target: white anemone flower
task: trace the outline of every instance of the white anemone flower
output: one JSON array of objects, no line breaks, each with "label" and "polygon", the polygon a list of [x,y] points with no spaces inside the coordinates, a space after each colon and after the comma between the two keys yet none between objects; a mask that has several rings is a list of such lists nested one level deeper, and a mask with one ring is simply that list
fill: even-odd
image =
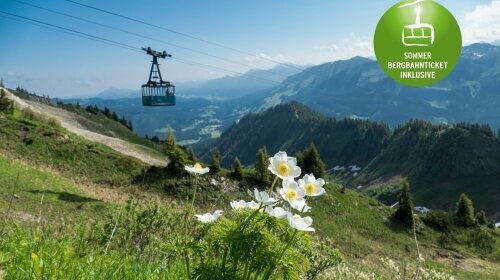
[{"label": "white anemone flower", "polygon": [[299,199],[291,203],[290,204],[291,207],[303,213],[305,212],[309,212],[311,209],[311,207],[307,205],[306,201],[303,197],[302,199]]},{"label": "white anemone flower", "polygon": [[298,215],[297,214],[293,215],[289,213],[287,217],[289,224],[291,227],[300,231],[307,231],[314,232],[315,230],[311,226],[313,221],[311,217],[307,216],[308,217],[302,217]]},{"label": "white anemone flower", "polygon": [[304,189],[299,187],[297,183],[291,179],[284,179],[282,184],[282,188],[279,189],[279,193],[283,199],[287,201],[291,207],[302,212],[306,212],[310,210],[309,205],[308,207],[304,198],[306,194],[305,193]]},{"label": "white anemone flower", "polygon": [[309,196],[318,196],[322,195],[326,192],[324,188],[322,187],[325,185],[325,181],[321,178],[316,179],[314,175],[312,174],[308,174],[303,177],[303,178],[298,180],[298,184],[300,188],[304,189],[306,195]]},{"label": "white anemone flower", "polygon": [[270,197],[268,193],[264,191],[259,192],[255,187],[254,192],[255,200],[265,205],[272,205],[276,203],[276,199]]},{"label": "white anemone flower", "polygon": [[197,175],[202,175],[209,172],[209,168],[207,167],[203,168],[203,167],[200,163],[196,163],[193,167],[193,165],[190,165],[184,166],[185,170],[189,172],[190,174]]},{"label": "white anemone flower", "polygon": [[239,200],[241,201],[234,201],[230,202],[230,204],[231,208],[235,210],[247,208],[247,202],[243,200]]},{"label": "white anemone flower", "polygon": [[279,189],[279,193],[283,199],[287,201],[291,204],[291,203],[304,198],[305,194],[305,193],[304,189],[300,188],[299,189],[298,183],[291,179],[284,179],[282,183],[282,188]]},{"label": "white anemone flower", "polygon": [[247,202],[246,207],[250,209],[255,210],[259,208],[260,204],[252,200],[253,201]]},{"label": "white anemone flower", "polygon": [[282,179],[289,178],[295,178],[301,175],[301,168],[297,166],[297,162],[295,157],[288,157],[286,152],[281,151],[276,153],[273,157],[269,158],[270,164],[268,168],[270,172]]},{"label": "white anemone flower", "polygon": [[212,214],[213,213],[208,213],[201,215],[195,215],[195,216],[200,222],[204,223],[208,223],[213,222],[219,219],[219,218],[222,214],[223,211],[221,210],[217,210]]},{"label": "white anemone flower", "polygon": [[280,207],[273,208],[272,206],[267,206],[267,212],[269,215],[277,218],[280,219],[286,218],[289,212]]}]

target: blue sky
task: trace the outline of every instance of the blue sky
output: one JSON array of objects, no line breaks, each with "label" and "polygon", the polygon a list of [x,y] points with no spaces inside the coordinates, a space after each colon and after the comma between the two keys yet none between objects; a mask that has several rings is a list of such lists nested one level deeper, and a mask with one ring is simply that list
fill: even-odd
[{"label": "blue sky", "polygon": [[[325,0],[236,0],[120,1],[76,0],[83,3],[128,16],[211,41],[280,61],[301,64],[315,64],[347,58],[357,55],[372,56],[371,40],[376,25],[382,14],[397,1],[382,0],[378,1],[358,0],[343,1]],[[147,78],[150,65],[147,55],[11,20],[0,15],[0,75],[7,86],[14,87],[19,85],[28,89],[53,96],[69,96],[95,94],[107,88],[138,88]],[[259,68],[269,68],[273,66],[271,62],[225,49],[85,8],[62,0],[41,1],[37,0],[22,0],[39,6],[106,24],[205,52]],[[175,57],[224,68],[237,72],[247,72],[247,67],[222,61],[185,50],[114,31],[44,11],[10,0],[1,0],[0,11],[16,14],[84,32],[137,47],[151,46],[156,49],[166,50]],[[456,16],[463,30],[465,43],[500,39],[500,0],[471,0],[465,1],[443,0],[439,2],[445,6]],[[161,61],[162,72],[172,83],[213,78],[232,74],[214,69],[207,69],[172,61]]]}]

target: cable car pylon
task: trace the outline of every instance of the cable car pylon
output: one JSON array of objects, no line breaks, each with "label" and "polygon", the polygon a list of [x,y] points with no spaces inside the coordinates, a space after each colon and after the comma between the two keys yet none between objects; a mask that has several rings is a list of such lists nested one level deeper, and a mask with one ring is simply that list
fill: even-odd
[{"label": "cable car pylon", "polygon": [[151,49],[151,47],[146,48],[142,48],[147,54],[152,56],[153,58],[148,82],[142,86],[142,100],[143,106],[173,106],[176,104],[175,95],[175,86],[169,82],[163,80],[159,67],[158,58],[163,58],[172,57],[172,55],[166,53],[165,51],[161,52],[156,51]]}]

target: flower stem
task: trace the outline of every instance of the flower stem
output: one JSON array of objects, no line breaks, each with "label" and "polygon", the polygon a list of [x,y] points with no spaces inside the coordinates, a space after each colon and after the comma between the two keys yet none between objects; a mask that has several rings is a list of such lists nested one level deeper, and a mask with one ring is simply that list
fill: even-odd
[{"label": "flower stem", "polygon": [[223,258],[221,268],[222,274],[224,274],[225,270],[226,263],[227,259],[228,251],[228,247],[226,247],[223,254]]},{"label": "flower stem", "polygon": [[246,225],[251,221],[251,219],[257,215],[259,211],[265,207],[265,205],[261,203],[257,209],[253,212],[240,224],[236,230],[237,231],[243,230]]},{"label": "flower stem", "polygon": [[[299,230],[295,229],[292,235],[278,257],[276,263],[278,263],[281,259],[287,250],[290,246],[296,235],[297,235],[298,231]],[[266,274],[263,279],[268,280],[270,277],[273,271],[273,267],[269,267],[269,268]]]},{"label": "flower stem", "polygon": [[190,279],[190,271],[189,252],[187,247],[188,243],[188,232],[189,224],[191,217],[192,211],[194,207],[194,204],[198,186],[198,178],[196,175],[195,178],[194,190],[191,202],[188,207],[184,222],[185,232],[185,245],[185,255],[185,259],[186,271],[188,279]]},{"label": "flower stem", "polygon": [[269,193],[270,196],[274,190],[274,187],[278,179],[278,177],[276,176],[270,188],[268,193]]}]

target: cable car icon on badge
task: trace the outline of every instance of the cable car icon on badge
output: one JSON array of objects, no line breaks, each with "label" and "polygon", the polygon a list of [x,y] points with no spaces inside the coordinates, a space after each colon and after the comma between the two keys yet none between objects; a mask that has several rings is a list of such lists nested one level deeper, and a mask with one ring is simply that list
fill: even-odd
[{"label": "cable car icon on badge", "polygon": [[401,5],[397,8],[411,7],[416,6],[416,18],[414,24],[404,26],[402,33],[402,41],[403,45],[408,46],[428,46],[433,45],[435,37],[435,30],[433,25],[426,23],[421,23],[421,12],[422,14],[421,2],[426,0],[418,0],[413,2]]}]

